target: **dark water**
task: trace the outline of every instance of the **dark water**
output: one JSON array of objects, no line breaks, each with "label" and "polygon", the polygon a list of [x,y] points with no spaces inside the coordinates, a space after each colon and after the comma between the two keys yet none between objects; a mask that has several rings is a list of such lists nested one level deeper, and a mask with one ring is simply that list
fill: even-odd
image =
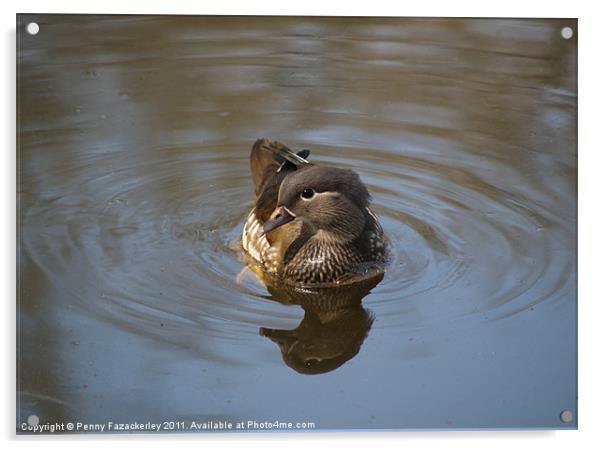
[{"label": "dark water", "polygon": [[[19,187],[18,426],[34,413],[44,422],[82,421],[87,423],[209,420],[314,422],[317,429],[463,428],[470,427],[576,427],[576,36],[565,41],[559,30],[577,21],[547,20],[506,20],[21,16],[22,25],[34,19],[42,28],[36,37],[18,29]],[[254,139],[266,136],[296,148],[311,148],[314,161],[356,169],[368,185],[391,247],[392,262],[380,284],[316,299],[306,292],[271,292],[250,274],[237,277],[244,265],[239,252],[239,237],[252,200],[248,155]],[[572,409],[575,421],[562,424],[558,414]],[[356,299],[352,305],[337,307],[340,297]]]}]

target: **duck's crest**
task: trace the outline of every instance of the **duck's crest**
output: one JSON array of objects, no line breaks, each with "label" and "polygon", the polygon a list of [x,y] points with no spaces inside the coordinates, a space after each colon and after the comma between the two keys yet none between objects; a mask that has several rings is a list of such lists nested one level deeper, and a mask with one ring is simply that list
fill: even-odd
[{"label": "duck's crest", "polygon": [[273,153],[278,157],[284,158],[285,160],[281,165],[278,170],[278,172],[281,171],[283,167],[287,166],[287,162],[293,165],[294,168],[310,164],[307,160],[307,158],[310,154],[310,150],[306,149],[301,150],[296,153],[284,145],[276,143],[271,143],[263,147],[267,149]]}]

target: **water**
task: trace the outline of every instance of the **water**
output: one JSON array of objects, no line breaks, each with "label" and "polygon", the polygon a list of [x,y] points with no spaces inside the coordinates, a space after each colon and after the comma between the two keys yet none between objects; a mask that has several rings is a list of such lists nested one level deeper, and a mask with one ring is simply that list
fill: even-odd
[{"label": "water", "polygon": [[[170,17],[25,15],[19,22],[38,21],[41,33],[31,37],[19,28],[18,162],[19,186],[18,426],[34,413],[44,422],[274,421],[314,422],[317,429],[369,429],[505,427],[575,427],[576,423],[576,38],[563,40],[560,30],[576,20],[494,20]],[[307,292],[269,290],[249,273],[238,276],[244,265],[239,248],[240,234],[253,197],[247,156],[257,137],[272,137],[296,149],[311,148],[313,161],[355,169],[366,183],[390,243],[392,261],[380,284],[320,297]],[[559,413],[571,409],[575,421],[562,424]]]}]

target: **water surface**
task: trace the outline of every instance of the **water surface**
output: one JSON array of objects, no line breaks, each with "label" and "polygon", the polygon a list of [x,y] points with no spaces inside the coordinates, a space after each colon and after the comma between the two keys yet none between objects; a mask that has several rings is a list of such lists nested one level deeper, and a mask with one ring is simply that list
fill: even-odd
[{"label": "water surface", "polygon": [[[40,34],[30,37],[19,27],[18,116],[19,265],[17,426],[35,413],[42,422],[282,421],[314,423],[317,429],[353,429],[575,427],[558,419],[562,410],[576,411],[576,39],[564,40],[559,30],[577,21],[555,20],[172,17],[24,15],[19,23],[39,22]],[[355,169],[368,186],[391,247],[392,261],[380,284],[316,299],[309,294],[269,289],[250,274],[238,276],[245,263],[240,256],[239,237],[253,197],[248,161],[249,150],[257,137],[272,137],[296,149],[311,148],[312,161]]]}]

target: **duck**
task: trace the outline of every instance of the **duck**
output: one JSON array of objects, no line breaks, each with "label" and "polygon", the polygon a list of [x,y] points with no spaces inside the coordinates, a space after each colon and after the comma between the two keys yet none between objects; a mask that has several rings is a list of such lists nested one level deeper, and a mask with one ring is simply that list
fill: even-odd
[{"label": "duck", "polygon": [[388,258],[386,239],[378,218],[370,208],[371,197],[369,191],[356,172],[350,169],[310,163],[307,159],[310,153],[307,149],[295,152],[282,143],[266,138],[260,138],[252,146],[250,157],[250,167],[254,188],[252,208],[245,221],[242,234],[242,247],[252,264],[264,274],[287,284],[314,286],[334,286],[351,283],[382,274]]}]

